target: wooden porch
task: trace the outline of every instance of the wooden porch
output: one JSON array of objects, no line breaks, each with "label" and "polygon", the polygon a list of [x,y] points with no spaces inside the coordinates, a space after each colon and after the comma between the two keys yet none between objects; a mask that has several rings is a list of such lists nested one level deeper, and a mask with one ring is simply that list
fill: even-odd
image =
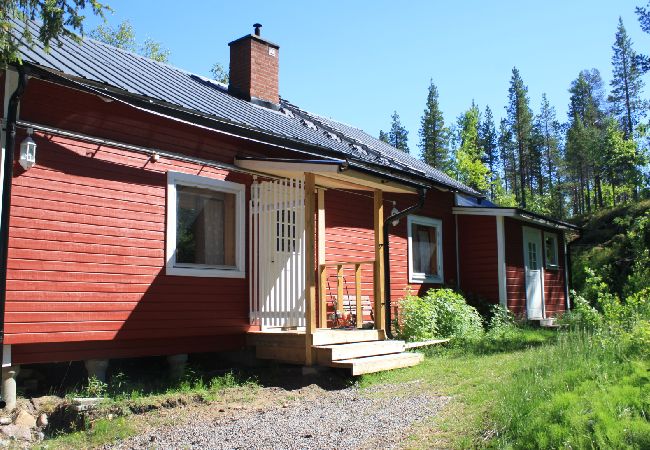
[{"label": "wooden porch", "polygon": [[[422,360],[422,354],[406,352],[404,341],[386,340],[385,322],[384,259],[383,226],[385,221],[383,191],[413,193],[411,188],[388,187],[364,178],[363,184],[338,177],[332,187],[362,190],[373,194],[374,258],[365,260],[325,261],[325,212],[324,191],[333,175],[329,172],[327,177],[313,173],[289,173],[285,169],[285,174],[292,177],[288,182],[290,189],[299,186],[299,193],[267,186],[267,193],[255,194],[251,202],[252,234],[263,235],[272,242],[273,262],[283,257],[277,255],[278,249],[288,248],[300,253],[299,264],[289,259],[281,265],[289,268],[288,273],[281,273],[281,283],[275,283],[275,274],[259,261],[251,266],[251,330],[247,337],[248,344],[255,347],[257,358],[309,366],[314,364],[347,369],[354,375],[416,365]],[[251,245],[251,261],[267,250],[268,243],[257,244],[253,238]],[[372,289],[362,290],[362,273],[372,273]],[[257,275],[263,280],[272,279],[275,284],[268,289],[268,295],[257,284]],[[264,206],[265,198],[280,199],[280,204]],[[286,217],[300,216],[291,224],[285,224]],[[267,216],[262,221],[252,215],[256,212]],[[277,229],[268,238],[267,228]],[[270,182],[286,187],[285,181]],[[301,285],[296,289],[294,276]],[[283,222],[274,222],[276,217],[282,218]],[[260,165],[255,165],[257,171],[264,168]]]},{"label": "wooden porch", "polygon": [[[349,369],[353,376],[380,371],[417,365],[423,358],[422,354],[405,351],[405,342],[395,340],[385,340],[382,331],[356,329],[352,330],[318,329],[311,335],[312,343],[307,353],[305,345],[307,335],[304,330],[279,330],[255,331],[249,332],[247,336],[247,344],[255,347],[257,358],[273,360],[286,363],[302,365],[315,364],[330,367]],[[312,360],[308,362],[306,357],[309,352],[312,356]]]}]

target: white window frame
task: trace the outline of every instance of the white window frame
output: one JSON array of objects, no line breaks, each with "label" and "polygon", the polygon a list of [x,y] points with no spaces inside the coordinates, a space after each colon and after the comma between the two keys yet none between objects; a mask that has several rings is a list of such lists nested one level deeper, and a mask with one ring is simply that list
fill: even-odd
[{"label": "white window frame", "polygon": [[[443,271],[442,230],[442,220],[428,217],[409,215],[407,219],[408,247],[408,267],[409,283],[423,284],[424,283],[437,283],[442,284],[444,279]],[[413,255],[413,248],[412,225],[414,224],[435,227],[436,231],[438,258],[437,275],[429,275],[422,273],[414,272]]]},{"label": "white window frame", "polygon": [[[167,175],[167,202],[166,206],[167,214],[166,237],[166,274],[177,276],[208,277],[231,278],[245,278],[245,185],[228,181],[220,180],[194,175],[169,171]],[[235,218],[235,268],[200,264],[176,263],[177,213],[177,185],[201,188],[223,193],[234,194],[236,207]]]},{"label": "white window frame", "polygon": [[[558,244],[559,242],[557,233],[543,232],[543,240],[544,262],[544,268],[547,269],[556,270],[560,268],[559,259],[559,248]],[[556,264],[550,264],[547,257],[546,252],[546,241],[547,237],[551,237],[553,239],[554,245]]]}]

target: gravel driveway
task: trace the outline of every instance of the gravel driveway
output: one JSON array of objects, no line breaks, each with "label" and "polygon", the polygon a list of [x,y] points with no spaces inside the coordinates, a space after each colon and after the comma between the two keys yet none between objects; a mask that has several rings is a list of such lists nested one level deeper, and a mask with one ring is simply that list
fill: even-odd
[{"label": "gravel driveway", "polygon": [[427,394],[415,384],[405,389],[404,385],[380,385],[371,389],[361,390],[353,387],[334,391],[321,390],[318,395],[304,396],[298,395],[295,400],[279,405],[251,411],[241,411],[236,414],[225,417],[201,415],[177,426],[159,428],[106,448],[117,449],[332,449],[398,448],[414,423],[425,418],[435,416],[450,398]]}]

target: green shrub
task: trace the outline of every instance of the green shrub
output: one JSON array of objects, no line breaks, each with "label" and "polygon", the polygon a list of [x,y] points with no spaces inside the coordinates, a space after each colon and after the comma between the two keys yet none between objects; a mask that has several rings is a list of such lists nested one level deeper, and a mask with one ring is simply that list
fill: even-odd
[{"label": "green shrub", "polygon": [[490,312],[490,318],[488,324],[488,330],[492,332],[504,331],[512,329],[516,327],[516,319],[513,313],[505,307],[501,305],[491,305]]},{"label": "green shrub", "polygon": [[572,291],[571,295],[573,306],[571,310],[562,315],[559,321],[560,324],[568,325],[570,328],[577,329],[595,330],[601,326],[603,321],[602,315],[583,297]]},{"label": "green shrub", "polygon": [[397,325],[398,333],[401,338],[411,341],[423,340],[437,338],[455,338],[470,339],[478,337],[483,334],[482,320],[476,309],[468,305],[462,295],[450,289],[431,289],[422,298],[410,295],[405,298],[400,304],[400,319]]}]

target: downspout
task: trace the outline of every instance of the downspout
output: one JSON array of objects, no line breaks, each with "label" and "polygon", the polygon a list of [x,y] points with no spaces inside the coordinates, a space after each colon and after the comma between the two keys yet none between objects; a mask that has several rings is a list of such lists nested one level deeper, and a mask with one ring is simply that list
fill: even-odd
[{"label": "downspout", "polygon": [[[18,86],[11,96],[8,106],[6,125],[5,154],[3,164],[3,173],[2,208],[0,219],[0,364],[2,364],[4,356],[5,303],[6,305],[7,279],[8,249],[10,212],[11,202],[11,192],[13,177],[13,171],[15,147],[16,127],[17,118],[20,99],[26,89],[27,79],[23,66],[19,64],[18,69],[19,77]],[[4,408],[6,404],[4,400],[0,400],[0,408]]]},{"label": "downspout", "polygon": [[390,269],[389,242],[390,229],[392,226],[393,222],[419,209],[424,205],[427,189],[422,187],[418,192],[419,196],[418,203],[407,208],[390,216],[384,221],[383,234],[384,277],[385,323],[385,328],[386,336],[390,339],[394,338],[392,331],[391,291]]}]

